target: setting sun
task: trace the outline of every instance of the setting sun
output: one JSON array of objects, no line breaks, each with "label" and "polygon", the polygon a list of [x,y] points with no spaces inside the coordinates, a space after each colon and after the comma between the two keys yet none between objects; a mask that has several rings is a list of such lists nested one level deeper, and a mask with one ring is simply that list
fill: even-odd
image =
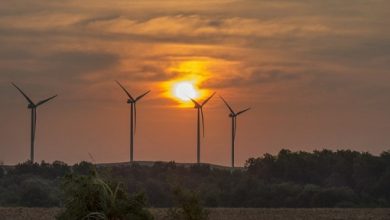
[{"label": "setting sun", "polygon": [[203,83],[211,76],[210,66],[214,60],[208,59],[195,58],[188,60],[175,62],[165,71],[176,74],[177,76],[160,84],[165,92],[164,91],[163,96],[170,99],[175,101],[177,105],[174,107],[183,107],[185,108],[194,106],[190,99],[203,99],[210,94],[209,89],[205,88]]},{"label": "setting sun", "polygon": [[176,97],[183,101],[190,101],[190,99],[194,99],[198,97],[199,95],[197,91],[192,83],[187,81],[183,81],[185,82],[178,82],[178,83],[174,85],[173,92]]}]

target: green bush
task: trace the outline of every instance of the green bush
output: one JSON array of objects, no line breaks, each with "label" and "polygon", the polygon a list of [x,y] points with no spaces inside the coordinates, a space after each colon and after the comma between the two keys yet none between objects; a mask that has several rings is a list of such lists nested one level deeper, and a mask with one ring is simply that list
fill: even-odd
[{"label": "green bush", "polygon": [[90,219],[115,220],[125,220],[129,219],[134,220],[150,220],[154,218],[146,208],[146,200],[144,194],[138,194],[130,198],[125,191],[121,188],[120,184],[109,184],[104,181],[94,172],[89,175],[77,175],[71,174],[64,177],[64,181],[62,186],[64,193],[65,207],[65,211],[60,214],[56,219],[61,220]]}]

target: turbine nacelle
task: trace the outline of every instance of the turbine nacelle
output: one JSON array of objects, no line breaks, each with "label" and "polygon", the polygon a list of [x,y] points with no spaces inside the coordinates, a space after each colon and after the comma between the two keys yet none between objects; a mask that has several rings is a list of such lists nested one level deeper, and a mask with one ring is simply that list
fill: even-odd
[{"label": "turbine nacelle", "polygon": [[232,117],[236,117],[245,112],[251,109],[249,108],[248,108],[238,112],[235,112],[232,108],[221,95],[220,97],[225,104],[228,109],[229,109],[230,113],[228,116],[234,118]]},{"label": "turbine nacelle", "polygon": [[216,93],[215,91],[214,93],[201,103],[199,103],[195,100],[192,98],[188,97],[194,104],[194,108],[198,109],[199,108],[201,109]]},{"label": "turbine nacelle", "polygon": [[30,109],[32,109],[36,107],[36,105],[29,103],[31,104],[28,104],[27,108]]},{"label": "turbine nacelle", "polygon": [[121,87],[123,91],[127,94],[128,98],[127,102],[128,104],[135,103],[141,99],[146,95],[151,92],[150,91],[150,90],[146,92],[135,98],[133,98],[133,97],[124,87],[119,81],[116,81],[117,84]]}]

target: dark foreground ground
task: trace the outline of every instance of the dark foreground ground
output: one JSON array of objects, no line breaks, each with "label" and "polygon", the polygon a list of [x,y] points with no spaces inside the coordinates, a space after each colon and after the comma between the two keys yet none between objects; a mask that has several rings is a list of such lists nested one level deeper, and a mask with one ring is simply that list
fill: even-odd
[{"label": "dark foreground ground", "polygon": [[[210,210],[210,220],[281,220],[290,219],[294,220],[303,219],[313,219],[317,220],[326,219],[339,220],[343,219],[364,220],[368,219],[377,220],[390,220],[390,209],[310,209],[286,209],[238,208],[215,208]],[[62,210],[58,208],[0,208],[0,220],[54,220],[57,213]],[[166,209],[151,209],[157,220],[163,220]]]}]

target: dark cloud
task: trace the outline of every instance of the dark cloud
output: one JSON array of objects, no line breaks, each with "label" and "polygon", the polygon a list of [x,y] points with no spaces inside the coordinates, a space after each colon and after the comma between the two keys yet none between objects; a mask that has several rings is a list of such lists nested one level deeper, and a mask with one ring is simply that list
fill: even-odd
[{"label": "dark cloud", "polygon": [[347,38],[334,40],[332,44],[319,45],[308,50],[307,57],[311,56],[312,58],[316,58],[324,61],[333,62],[343,62],[348,65],[355,65],[357,66],[374,64],[377,65],[378,63],[373,61],[382,61],[381,65],[384,67],[390,65],[389,61],[390,59],[390,38],[378,37],[374,37],[370,39],[365,38],[361,39],[349,39]]},{"label": "dark cloud", "polygon": [[[26,53],[25,55],[13,60],[16,65],[8,65],[1,68],[2,72],[1,81],[7,82],[20,80],[34,82],[42,82],[55,81],[59,83],[71,82],[76,83],[74,82],[80,83],[85,80],[87,76],[106,71],[116,65],[119,61],[119,56],[115,54],[98,52],[76,51],[68,51],[64,52],[58,52],[46,54],[42,54],[33,56]],[[8,62],[7,60],[3,60],[4,62]],[[10,59],[9,54],[7,59]]]},{"label": "dark cloud", "polygon": [[1,49],[0,50],[0,59],[1,61],[10,60],[14,61],[15,60],[21,60],[31,58],[33,55],[32,51],[31,51],[27,49],[20,48],[9,45],[2,45]]},{"label": "dark cloud", "polygon": [[77,26],[84,27],[90,24],[92,24],[96,22],[107,21],[114,20],[120,18],[120,15],[116,14],[114,15],[110,15],[98,16],[92,17],[85,19],[83,19],[75,24]]}]

